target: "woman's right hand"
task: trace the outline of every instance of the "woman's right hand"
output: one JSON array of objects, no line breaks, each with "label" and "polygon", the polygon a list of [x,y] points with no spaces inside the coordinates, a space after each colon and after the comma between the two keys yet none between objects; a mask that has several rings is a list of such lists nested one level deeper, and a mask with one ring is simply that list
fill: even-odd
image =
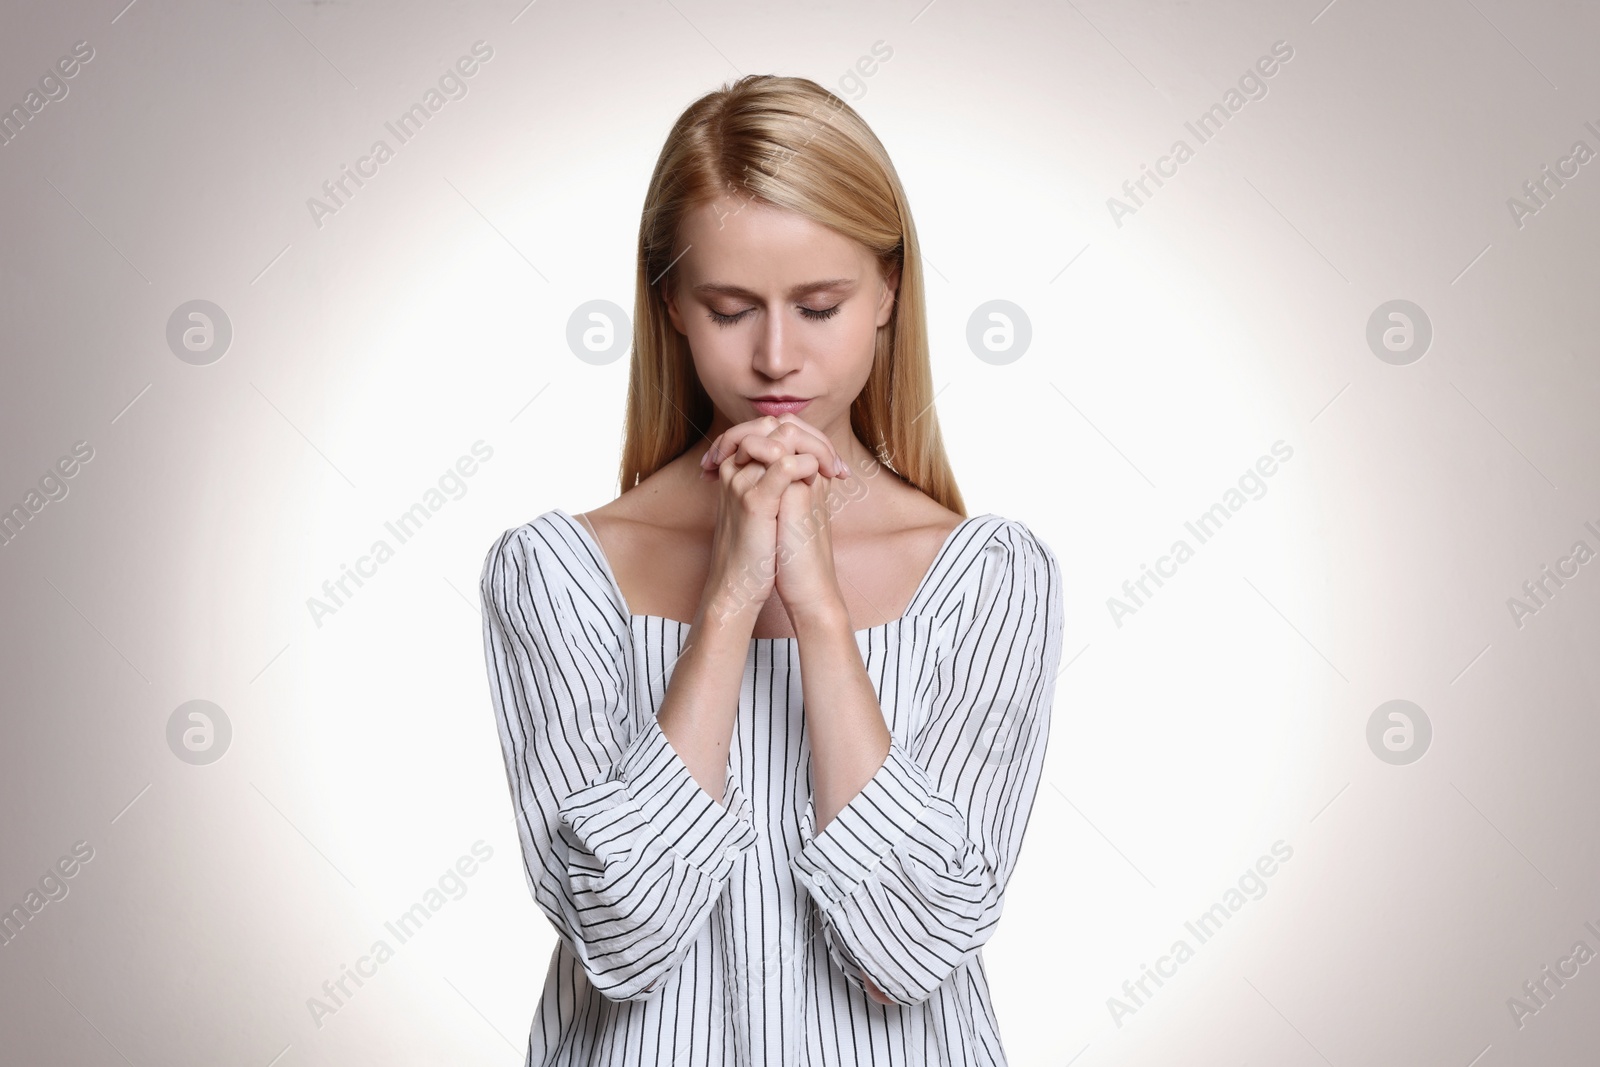
[{"label": "woman's right hand", "polygon": [[810,484],[820,472],[831,478],[848,469],[824,434],[792,414],[779,416],[765,416],[733,426],[714,440],[702,460],[703,476],[720,480],[717,515],[712,542],[712,559],[700,613],[723,622],[742,614],[751,624],[774,589],[776,574],[777,520],[782,493],[795,481]]}]

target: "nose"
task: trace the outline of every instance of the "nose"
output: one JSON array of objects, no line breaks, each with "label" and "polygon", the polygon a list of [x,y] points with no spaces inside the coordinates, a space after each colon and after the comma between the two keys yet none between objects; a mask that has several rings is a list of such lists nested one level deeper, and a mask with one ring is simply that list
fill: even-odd
[{"label": "nose", "polygon": [[800,366],[802,359],[801,355],[795,348],[789,325],[784,320],[784,315],[780,312],[766,314],[763,318],[763,327],[756,335],[752,361],[753,368],[767,378],[775,380],[781,379]]}]

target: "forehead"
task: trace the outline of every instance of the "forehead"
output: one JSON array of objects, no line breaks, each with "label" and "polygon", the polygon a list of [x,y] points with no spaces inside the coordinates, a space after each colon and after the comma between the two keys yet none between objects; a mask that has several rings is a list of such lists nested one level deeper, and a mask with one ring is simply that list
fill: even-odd
[{"label": "forehead", "polygon": [[754,289],[768,288],[783,289],[794,283],[822,278],[860,277],[874,261],[868,250],[853,240],[794,211],[752,201],[732,193],[693,208],[680,224],[677,265],[690,285],[707,280],[734,283]]}]

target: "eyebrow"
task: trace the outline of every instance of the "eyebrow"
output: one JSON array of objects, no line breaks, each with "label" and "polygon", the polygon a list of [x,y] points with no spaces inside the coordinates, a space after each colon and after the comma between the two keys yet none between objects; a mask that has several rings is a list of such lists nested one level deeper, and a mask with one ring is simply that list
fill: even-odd
[{"label": "eyebrow", "polygon": [[[851,278],[837,278],[801,284],[792,288],[788,294],[790,299],[826,290],[854,285],[856,280]],[[749,290],[729,283],[708,282],[693,287],[695,293],[727,295],[757,299],[757,295]]]}]

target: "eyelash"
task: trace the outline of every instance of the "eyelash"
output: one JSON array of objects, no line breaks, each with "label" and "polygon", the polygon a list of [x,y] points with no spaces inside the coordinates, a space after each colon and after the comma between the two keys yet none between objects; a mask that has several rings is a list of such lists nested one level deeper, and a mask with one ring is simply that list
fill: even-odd
[{"label": "eyelash", "polygon": [[[823,321],[830,318],[838,312],[841,305],[835,305],[831,308],[819,310],[803,307],[799,309],[802,315],[813,321]],[[737,322],[752,309],[748,309],[732,315],[726,315],[719,313],[712,309],[708,309],[711,319],[719,325],[730,326]]]}]

